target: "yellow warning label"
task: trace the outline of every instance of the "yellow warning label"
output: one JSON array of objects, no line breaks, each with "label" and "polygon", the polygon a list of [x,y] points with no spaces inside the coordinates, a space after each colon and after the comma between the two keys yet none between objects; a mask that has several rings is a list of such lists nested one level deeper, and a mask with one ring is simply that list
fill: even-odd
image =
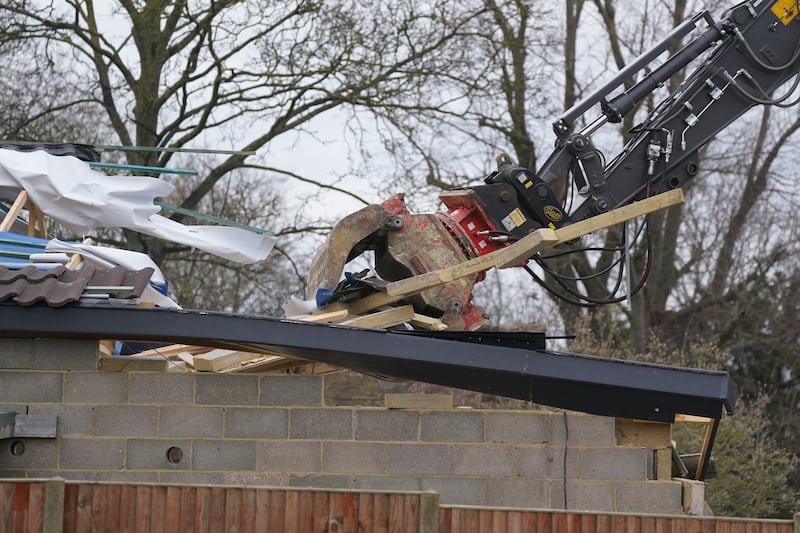
[{"label": "yellow warning label", "polygon": [[798,4],[797,0],[778,0],[771,6],[771,10],[784,25],[788,25],[798,14]]},{"label": "yellow warning label", "polygon": [[527,189],[531,187],[533,184],[533,182],[531,181],[526,181],[528,182],[524,183],[524,187]]},{"label": "yellow warning label", "polygon": [[518,207],[508,214],[508,217],[515,223],[517,227],[522,226],[527,220]]}]

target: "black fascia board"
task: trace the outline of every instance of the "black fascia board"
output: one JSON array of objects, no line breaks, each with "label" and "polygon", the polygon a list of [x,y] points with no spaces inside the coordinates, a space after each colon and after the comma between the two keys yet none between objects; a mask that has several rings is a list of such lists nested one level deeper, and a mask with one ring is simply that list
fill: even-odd
[{"label": "black fascia board", "polygon": [[286,355],[329,364],[363,373],[425,382],[491,394],[600,415],[669,422],[679,413],[720,419],[724,410],[732,415],[735,405],[736,385],[725,372],[693,369],[568,353],[463,341],[456,338],[440,338],[389,331],[293,321],[275,318],[186,310],[172,310],[100,305],[70,305],[54,308],[41,304],[25,307],[0,303],[0,337],[46,337],[156,341],[225,347],[270,349]]}]

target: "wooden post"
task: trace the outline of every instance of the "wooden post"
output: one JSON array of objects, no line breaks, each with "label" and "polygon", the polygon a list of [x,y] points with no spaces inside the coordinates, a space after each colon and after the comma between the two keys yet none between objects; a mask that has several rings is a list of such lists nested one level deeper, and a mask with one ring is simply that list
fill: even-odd
[{"label": "wooden post", "polygon": [[44,508],[43,527],[43,533],[63,533],[65,488],[65,479],[58,477],[45,480]]},{"label": "wooden post", "polygon": [[28,201],[28,220],[27,235],[30,237],[36,237],[36,232],[35,230],[38,217],[38,208],[32,201]]},{"label": "wooden post", "polygon": [[438,493],[431,491],[425,491],[420,494],[419,533],[439,533],[439,505],[440,497]]}]

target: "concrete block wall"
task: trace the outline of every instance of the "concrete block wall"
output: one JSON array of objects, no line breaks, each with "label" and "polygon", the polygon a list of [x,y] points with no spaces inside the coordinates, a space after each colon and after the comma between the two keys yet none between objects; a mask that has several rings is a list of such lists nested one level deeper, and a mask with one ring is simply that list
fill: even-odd
[{"label": "concrete block wall", "polygon": [[[257,375],[133,372],[103,372],[97,370],[97,344],[86,341],[0,339],[0,411],[59,416],[57,439],[0,439],[0,476],[31,478],[59,476],[69,480],[231,484],[381,490],[435,490],[446,504],[680,514],[684,498],[682,484],[659,471],[659,444],[643,446],[620,441],[618,424],[614,419],[560,411],[459,409],[437,410],[404,410],[357,406],[325,406],[325,376]],[[23,442],[24,453],[11,446],[12,441]]]}]

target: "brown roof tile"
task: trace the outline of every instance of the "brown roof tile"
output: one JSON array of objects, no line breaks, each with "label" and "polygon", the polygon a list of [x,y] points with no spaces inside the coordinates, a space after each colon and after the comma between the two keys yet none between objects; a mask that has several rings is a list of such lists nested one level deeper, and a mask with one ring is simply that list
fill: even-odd
[{"label": "brown roof tile", "polygon": [[0,283],[6,283],[18,280],[23,278],[32,282],[37,282],[49,277],[58,277],[67,269],[62,265],[58,265],[50,269],[39,269],[34,265],[28,265],[20,269],[8,269],[4,267],[0,271]]},{"label": "brown roof tile", "polygon": [[[130,299],[140,297],[153,273],[153,268],[146,268],[138,271],[128,270],[120,266],[105,270],[86,265],[79,269],[68,269],[61,265],[48,269],[40,269],[31,264],[19,269],[9,269],[0,265],[0,301],[12,299],[19,305],[28,306],[41,301],[52,307],[59,307],[71,302],[79,301],[87,287],[108,287],[104,292],[115,298]],[[113,287],[125,287],[132,286],[134,290],[114,290]]]}]

